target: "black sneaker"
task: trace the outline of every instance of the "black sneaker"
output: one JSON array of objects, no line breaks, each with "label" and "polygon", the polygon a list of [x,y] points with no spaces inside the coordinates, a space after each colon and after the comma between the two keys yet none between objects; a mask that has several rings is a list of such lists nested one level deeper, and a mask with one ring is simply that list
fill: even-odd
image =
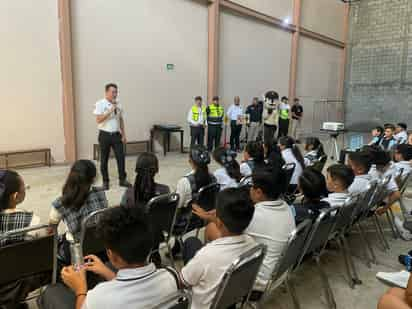
[{"label": "black sneaker", "polygon": [[120,181],[119,182],[119,186],[122,187],[130,188],[132,185],[126,180],[122,180]]}]

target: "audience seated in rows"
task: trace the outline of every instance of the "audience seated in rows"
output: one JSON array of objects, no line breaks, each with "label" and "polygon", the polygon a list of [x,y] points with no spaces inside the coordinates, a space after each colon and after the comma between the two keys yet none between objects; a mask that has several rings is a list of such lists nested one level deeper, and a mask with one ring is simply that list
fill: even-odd
[{"label": "audience seated in rows", "polygon": [[292,163],[296,165],[291,179],[290,184],[288,191],[291,192],[295,192],[297,188],[298,183],[298,179],[302,173],[305,166],[304,160],[302,155],[294,139],[286,136],[287,137],[281,137],[278,141],[282,156],[286,164]]},{"label": "audience seated in rows", "polygon": [[214,173],[217,182],[220,186],[220,189],[223,190],[227,188],[235,188],[239,186],[239,183],[242,177],[240,170],[240,166],[236,159],[237,153],[223,147],[220,147],[215,149],[213,153],[213,157],[217,164],[222,167],[217,169]]},{"label": "audience seated in rows", "polygon": [[328,191],[330,192],[327,198],[322,199],[329,203],[331,207],[342,207],[349,196],[350,195],[348,190],[354,180],[355,176],[351,168],[345,165],[341,164],[335,164],[328,167],[326,180],[327,186]]},{"label": "audience seated in rows", "polygon": [[313,166],[321,157],[325,156],[325,154],[322,143],[320,142],[319,138],[315,137],[308,137],[306,140],[305,144],[304,149],[306,152],[304,156],[304,160],[305,164],[306,167]]},{"label": "audience seated in rows", "polygon": [[358,152],[353,152],[349,153],[348,158],[348,166],[353,170],[355,177],[353,182],[348,190],[351,194],[355,195],[367,191],[368,185],[372,179],[372,176],[368,173],[372,165],[372,160],[370,154],[364,151],[360,151]]}]

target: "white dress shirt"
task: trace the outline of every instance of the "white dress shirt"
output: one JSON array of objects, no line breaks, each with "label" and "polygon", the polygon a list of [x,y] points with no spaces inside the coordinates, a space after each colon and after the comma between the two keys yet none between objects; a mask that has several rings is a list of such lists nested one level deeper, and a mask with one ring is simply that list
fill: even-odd
[{"label": "white dress shirt", "polygon": [[286,164],[287,163],[293,163],[295,164],[295,168],[291,179],[290,184],[295,185],[297,185],[298,184],[298,180],[301,175],[303,171],[303,169],[301,165],[295,157],[292,151],[292,149],[288,148],[281,151],[282,156]]},{"label": "white dress shirt", "polygon": [[227,113],[228,119],[231,121],[236,121],[242,117],[244,113],[243,114],[243,110],[242,106],[233,104],[229,107],[229,109]]},{"label": "white dress shirt", "polygon": [[203,115],[203,108],[201,107],[196,106],[198,110],[199,116],[197,121],[193,120],[193,112],[191,107],[188,113],[187,120],[190,126],[197,126],[204,125],[206,121],[206,115]]},{"label": "white dress shirt", "polygon": [[348,189],[349,193],[353,194],[357,194],[362,193],[366,191],[370,182],[372,179],[371,175],[367,174],[363,174],[365,175],[359,175],[355,176],[354,180],[350,187]]},{"label": "white dress shirt", "polygon": [[[112,112],[108,118],[104,121],[98,124],[98,129],[107,132],[111,133],[120,132],[120,120],[123,116],[123,111],[122,107],[118,102],[116,105],[116,113]],[[94,115],[99,116],[106,114],[112,107],[114,105],[106,99],[101,99],[103,100],[98,101],[95,105]]]},{"label": "white dress shirt", "polygon": [[229,176],[229,175],[224,167],[217,169],[214,173],[215,179],[216,177],[217,182],[220,186],[220,190],[223,190],[229,188],[237,188],[239,185],[237,181]]},{"label": "white dress shirt", "polygon": [[391,176],[392,176],[390,180],[386,186],[386,189],[391,192],[395,192],[399,190],[398,186],[396,182],[395,177],[393,177],[393,171],[391,167],[390,167],[384,172],[383,173],[377,169],[375,165],[373,165],[370,170],[368,174],[371,175],[372,179],[375,180],[379,181],[385,178],[390,175]]},{"label": "white dress shirt", "polygon": [[341,193],[330,193],[327,198],[322,199],[322,201],[325,201],[329,203],[331,207],[337,207],[335,206],[341,207],[343,206],[346,200],[350,195],[348,192],[343,192]]},{"label": "white dress shirt", "polygon": [[267,251],[262,265],[258,274],[254,289],[260,291],[264,290],[268,282],[288,240],[290,235],[295,228],[295,220],[291,209],[288,204],[281,200],[274,201],[267,201],[256,204],[253,218],[245,233],[251,236],[257,242],[267,246]]},{"label": "white dress shirt", "polygon": [[[247,162],[242,162],[240,165],[240,170],[241,174],[243,177],[247,177],[251,176],[253,172],[251,168]],[[250,161],[253,161],[253,159],[250,159]]]},{"label": "white dress shirt", "polygon": [[[177,185],[176,192],[180,196],[178,208],[186,207],[188,203],[192,198],[192,191],[191,187],[190,182],[187,177],[183,177],[178,181]],[[187,175],[194,173],[193,172],[193,170],[192,172]]]}]

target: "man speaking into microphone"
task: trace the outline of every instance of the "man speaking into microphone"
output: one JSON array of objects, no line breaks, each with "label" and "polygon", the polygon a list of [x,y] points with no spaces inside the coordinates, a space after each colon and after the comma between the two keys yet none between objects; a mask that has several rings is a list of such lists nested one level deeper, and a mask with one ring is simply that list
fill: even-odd
[{"label": "man speaking into microphone", "polygon": [[100,158],[101,162],[100,167],[103,180],[103,190],[109,190],[110,184],[108,169],[108,163],[111,147],[113,149],[117,163],[119,178],[119,185],[123,187],[130,187],[130,183],[126,180],[124,144],[127,142],[126,138],[122,106],[117,102],[118,88],[116,84],[110,83],[105,86],[105,98],[97,102],[95,108],[94,113],[98,126],[99,131],[98,140],[100,148]]}]

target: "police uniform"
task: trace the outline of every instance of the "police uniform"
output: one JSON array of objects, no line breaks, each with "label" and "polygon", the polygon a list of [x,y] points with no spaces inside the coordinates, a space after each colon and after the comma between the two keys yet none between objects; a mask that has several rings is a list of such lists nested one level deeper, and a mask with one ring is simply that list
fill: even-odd
[{"label": "police uniform", "polygon": [[279,108],[279,125],[278,136],[279,138],[283,136],[288,136],[289,120],[289,113],[290,107],[288,103],[281,102]]},{"label": "police uniform", "polygon": [[204,142],[204,138],[205,130],[204,128],[206,120],[206,108],[203,106],[199,107],[196,103],[195,105],[193,105],[188,114],[187,120],[190,126],[191,138],[191,146],[198,145],[202,145],[203,147]]},{"label": "police uniform", "polygon": [[212,103],[208,106],[206,110],[207,114],[208,134],[208,151],[212,151],[214,146],[216,148],[220,146],[221,135],[224,115],[224,108],[219,104]]}]

